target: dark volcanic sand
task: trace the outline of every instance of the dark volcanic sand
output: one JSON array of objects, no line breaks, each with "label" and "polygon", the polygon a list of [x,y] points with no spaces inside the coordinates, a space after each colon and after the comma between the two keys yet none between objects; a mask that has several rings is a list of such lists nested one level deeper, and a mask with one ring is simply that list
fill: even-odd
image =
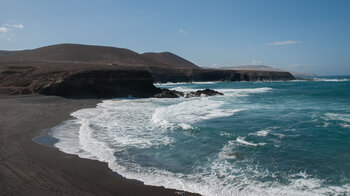
[{"label": "dark volcanic sand", "polygon": [[117,176],[108,168],[106,163],[86,159],[82,159],[74,155],[65,154],[57,149],[44,146],[37,143],[32,140],[35,136],[39,135],[42,130],[51,128],[70,118],[69,114],[81,108],[94,107],[101,100],[77,100],[51,96],[29,95],[31,96],[0,96],[0,195],[27,195],[117,195],[178,195],[182,193],[174,190],[157,187],[147,186],[135,183]]}]

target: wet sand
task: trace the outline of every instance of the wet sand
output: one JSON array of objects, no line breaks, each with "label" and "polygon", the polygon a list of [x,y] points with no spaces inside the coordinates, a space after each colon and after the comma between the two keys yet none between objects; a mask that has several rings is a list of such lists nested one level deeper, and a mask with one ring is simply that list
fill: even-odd
[{"label": "wet sand", "polygon": [[[117,176],[108,168],[107,164],[94,160],[82,159],[74,155],[65,154],[57,149],[45,146],[34,142],[33,138],[40,135],[41,131],[51,128],[70,118],[69,114],[79,109],[84,108],[93,107],[102,100],[91,99],[66,99],[61,97],[51,96],[32,95],[28,96],[0,96],[0,195],[16,195],[14,196],[24,195],[97,195],[182,195],[181,191],[174,190],[161,187],[146,186]],[[186,195],[193,195],[187,192]]]}]

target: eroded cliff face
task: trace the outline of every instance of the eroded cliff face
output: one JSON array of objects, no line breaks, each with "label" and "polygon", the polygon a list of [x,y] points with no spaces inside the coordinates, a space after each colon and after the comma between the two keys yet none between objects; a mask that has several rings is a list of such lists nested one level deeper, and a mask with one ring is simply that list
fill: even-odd
[{"label": "eroded cliff face", "polygon": [[44,70],[39,68],[36,66],[3,66],[0,70],[0,94],[32,94],[37,93],[47,95],[54,95],[73,98],[102,98],[125,97],[131,96],[136,97],[151,97],[160,92],[160,90],[153,85],[153,79],[150,73],[146,71],[132,70],[121,70],[104,68],[96,69],[89,67],[85,67],[85,69],[50,69],[50,67]]},{"label": "eroded cliff face", "polygon": [[203,81],[280,81],[293,80],[296,78],[288,72],[262,71],[238,70],[226,70],[204,69],[186,69],[169,70],[158,68],[149,69],[149,70],[153,77],[155,82],[180,82]]},{"label": "eroded cliff face", "polygon": [[203,81],[256,81],[279,80],[291,80],[295,79],[289,72],[244,71],[201,69],[168,69],[156,67],[150,67],[142,68],[107,65],[99,65],[79,63],[45,62],[0,62],[0,94],[9,94],[13,95],[20,94],[34,94],[36,93],[48,95],[54,95],[73,98],[105,98],[126,97],[130,96],[137,97],[152,97],[163,91],[152,84],[155,82],[180,82]]},{"label": "eroded cliff face", "polygon": [[69,75],[45,86],[38,91],[38,93],[48,95],[57,95],[66,97],[83,98],[102,98],[125,97],[131,96],[136,97],[152,97],[161,90],[154,86],[152,76],[148,72],[138,71],[110,70],[89,70],[87,71],[83,71]]}]

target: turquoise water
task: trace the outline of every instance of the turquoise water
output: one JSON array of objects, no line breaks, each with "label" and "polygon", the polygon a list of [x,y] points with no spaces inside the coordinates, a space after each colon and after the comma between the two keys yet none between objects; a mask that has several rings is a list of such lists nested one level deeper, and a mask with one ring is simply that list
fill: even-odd
[{"label": "turquoise water", "polygon": [[105,101],[94,108],[79,110],[71,115],[76,119],[68,120],[52,130],[51,135],[61,140],[55,146],[68,153],[77,154],[82,157],[108,162],[110,168],[128,178],[142,180],[145,184],[162,186],[209,195],[350,195],[350,76],[334,77],[320,78],[314,81],[268,82],[217,82],[181,84],[157,84],[158,87],[187,91],[208,88],[223,92],[225,96],[169,99],[118,99]]}]

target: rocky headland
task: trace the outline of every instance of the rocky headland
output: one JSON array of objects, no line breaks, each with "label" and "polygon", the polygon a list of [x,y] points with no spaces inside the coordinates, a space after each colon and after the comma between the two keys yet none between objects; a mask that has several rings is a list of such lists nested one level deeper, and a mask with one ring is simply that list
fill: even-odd
[{"label": "rocky headland", "polygon": [[169,97],[177,95],[179,93],[170,93],[155,87],[153,82],[181,82],[204,81],[257,81],[280,80],[291,80],[295,79],[289,72],[267,71],[237,70],[207,69],[203,69],[194,64],[189,61],[169,52],[157,53],[147,53],[139,54],[131,50],[120,48],[96,46],[73,44],[59,44],[30,50],[7,52],[2,52],[0,59],[0,94],[9,94],[13,95],[26,94],[34,94],[55,95],[73,98],[101,98],[124,97],[130,96],[137,97],[157,97],[162,96]]}]

